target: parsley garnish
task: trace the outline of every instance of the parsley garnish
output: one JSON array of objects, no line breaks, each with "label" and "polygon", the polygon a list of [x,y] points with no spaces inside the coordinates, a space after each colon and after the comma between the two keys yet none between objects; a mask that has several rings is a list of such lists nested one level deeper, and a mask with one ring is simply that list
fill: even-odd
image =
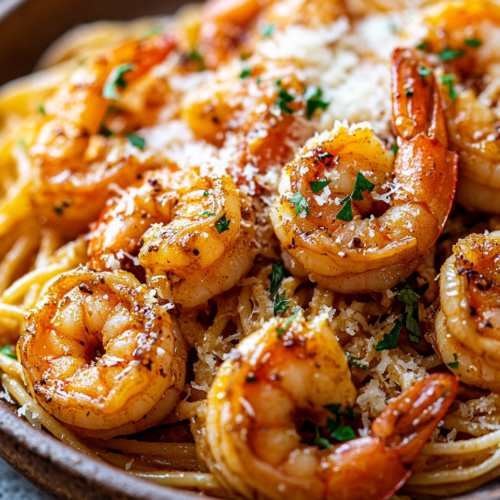
[{"label": "parsley garnish", "polygon": [[457,353],[455,353],[453,354],[455,361],[447,364],[447,366],[455,370],[458,369],[459,363]]},{"label": "parsley garnish", "polygon": [[396,320],[394,327],[389,334],[383,334],[383,340],[377,343],[375,347],[376,351],[381,351],[393,349],[397,347],[399,336],[401,332],[403,326],[400,320]]},{"label": "parsley garnish", "polygon": [[246,382],[257,382],[257,377],[255,376],[247,376],[246,378]]},{"label": "parsley garnish", "polygon": [[374,189],[375,185],[365,178],[361,172],[358,172],[352,194],[342,199],[341,202],[343,205],[342,209],[337,213],[336,218],[337,219],[345,221],[352,221],[352,200],[359,201],[363,201],[363,192],[366,191],[370,192]]},{"label": "parsley garnish", "polygon": [[288,91],[281,86],[281,80],[278,80],[275,82],[278,88],[278,95],[275,101],[275,105],[281,110],[289,114],[293,114],[294,110],[288,106],[288,103],[294,101],[295,97],[289,94]]},{"label": "parsley garnish", "polygon": [[277,327],[276,330],[278,334],[278,339],[281,339],[282,336],[287,330],[291,324],[297,316],[299,314],[300,310],[298,310],[290,316],[285,320],[283,324],[283,328]]},{"label": "parsley garnish", "polygon": [[406,97],[413,97],[414,93],[414,90],[411,88],[410,88],[406,90]]},{"label": "parsley garnish", "polygon": [[313,443],[313,444],[320,447],[321,448],[329,449],[329,451],[333,447],[331,443],[325,438],[321,436],[320,435],[318,426],[316,426],[315,433],[315,437]]},{"label": "parsley garnish", "polygon": [[367,364],[362,364],[358,362],[359,358],[356,357],[347,351],[346,354],[348,360],[352,365],[361,369],[365,370],[369,369],[369,365]]},{"label": "parsley garnish", "polygon": [[200,215],[203,216],[213,216],[217,214],[215,212],[205,211]]},{"label": "parsley garnish", "polygon": [[163,26],[159,25],[160,24],[156,24],[151,27],[143,34],[143,38],[149,38],[155,35],[162,33],[164,30]]},{"label": "parsley garnish", "polygon": [[144,150],[146,142],[145,139],[134,134],[130,133],[127,136],[131,144],[136,147],[142,150]]},{"label": "parsley garnish", "polygon": [[256,79],[257,86],[258,85],[262,82],[262,77],[260,76],[259,75]]},{"label": "parsley garnish", "polygon": [[397,299],[405,304],[402,321],[408,333],[408,337],[411,343],[419,344],[421,339],[421,331],[419,321],[418,302],[424,295],[429,285],[426,284],[416,289],[412,289],[403,279],[399,287],[399,292],[397,295]]},{"label": "parsley garnish", "polygon": [[425,67],[421,66],[423,67],[419,67],[417,71],[419,75],[422,79],[428,76],[432,75],[432,71],[429,68]]},{"label": "parsley garnish", "polygon": [[322,88],[318,87],[311,86],[306,88],[304,94],[304,98],[306,101],[306,115],[307,119],[311,119],[314,113],[317,109],[326,110],[331,102],[327,101],[321,100],[322,94]]},{"label": "parsley garnish", "polygon": [[473,38],[470,38],[465,40],[465,44],[470,47],[475,48],[479,48],[483,43],[481,40]]},{"label": "parsley garnish", "polygon": [[210,196],[210,193],[208,191],[204,191],[203,194],[204,197],[206,197]]},{"label": "parsley garnish", "polygon": [[272,268],[270,284],[270,294],[272,295],[278,291],[283,281],[284,277],[284,272],[283,263],[273,262],[272,264]]},{"label": "parsley garnish", "polygon": [[459,50],[445,49],[439,53],[439,59],[442,61],[448,61],[461,57],[467,53],[463,50]]},{"label": "parsley garnish", "polygon": [[266,25],[262,30],[262,35],[265,37],[270,37],[272,34],[275,28],[275,25],[273,23]]},{"label": "parsley garnish", "polygon": [[428,42],[426,41],[421,42],[420,44],[416,45],[416,47],[417,49],[422,51],[426,49]]},{"label": "parsley garnish", "polygon": [[102,123],[99,130],[99,134],[102,135],[107,138],[113,135],[113,132],[109,129],[103,124]]},{"label": "parsley garnish", "polygon": [[205,62],[202,55],[197,50],[193,48],[188,54],[188,58],[190,59],[197,64],[199,72],[204,71],[206,68]]},{"label": "parsley garnish", "polygon": [[59,216],[62,216],[63,212],[63,207],[60,205],[54,205],[53,208],[54,212]]},{"label": "parsley garnish", "polygon": [[104,86],[102,94],[104,98],[109,99],[114,99],[116,100],[120,98],[120,96],[117,91],[117,88],[124,89],[128,83],[123,77],[124,74],[131,72],[134,68],[133,64],[128,63],[126,64],[122,64],[114,68],[113,69],[108,77]]},{"label": "parsley garnish", "polygon": [[7,344],[5,344],[1,349],[0,347],[0,352],[5,355],[12,359],[17,360],[17,357],[15,351],[15,347],[11,345]]},{"label": "parsley garnish", "polygon": [[450,99],[455,100],[458,96],[457,92],[455,91],[454,84],[454,79],[453,75],[444,75],[442,76],[441,77],[441,81],[448,86],[449,94]]},{"label": "parsley garnish", "polygon": [[395,144],[393,144],[392,146],[391,144],[391,148],[394,155],[396,157],[398,153],[399,149],[399,147]]},{"label": "parsley garnish", "polygon": [[335,440],[340,442],[355,439],[355,433],[351,427],[343,425],[341,419],[344,418],[351,422],[355,415],[355,409],[351,407],[346,407],[344,412],[340,412],[341,404],[331,404],[324,407],[326,409],[334,415],[334,419],[327,417],[326,425],[326,429]]},{"label": "parsley garnish", "polygon": [[227,220],[226,218],[226,214],[224,214],[215,222],[215,226],[219,234],[223,232],[228,230],[231,220]]},{"label": "parsley garnish", "polygon": [[284,293],[282,294],[278,293],[274,295],[274,305],[273,312],[274,316],[283,315],[286,311],[290,309],[290,301],[291,299]]},{"label": "parsley garnish", "polygon": [[296,192],[289,200],[290,203],[295,206],[296,218],[297,216],[298,218],[302,211],[305,211],[306,215],[309,215],[310,211],[309,208],[309,204],[304,196],[300,192]]},{"label": "parsley garnish", "polygon": [[252,72],[251,68],[244,68],[241,72],[239,76],[240,79],[245,79],[250,77]]},{"label": "parsley garnish", "polygon": [[38,109],[38,112],[42,115],[46,115],[46,110],[44,104],[40,104],[37,109]]},{"label": "parsley garnish", "polygon": [[331,180],[325,180],[321,181],[314,181],[310,182],[310,187],[313,193],[317,193],[323,190],[326,186],[332,182]]}]

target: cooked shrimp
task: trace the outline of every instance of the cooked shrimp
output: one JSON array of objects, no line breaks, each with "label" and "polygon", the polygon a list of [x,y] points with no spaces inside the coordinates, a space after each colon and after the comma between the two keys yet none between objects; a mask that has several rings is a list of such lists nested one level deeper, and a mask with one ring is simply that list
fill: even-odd
[{"label": "cooked shrimp", "polygon": [[146,269],[153,283],[160,277],[167,278],[174,301],[185,307],[193,307],[233,287],[251,268],[256,252],[254,215],[248,197],[240,193],[229,176],[200,176],[193,171],[170,174],[166,172],[148,173],[143,181],[127,190],[119,200],[105,209],[88,247],[92,266],[96,269],[111,269],[128,257],[134,257],[140,250],[138,263]]},{"label": "cooked shrimp", "polygon": [[[95,273],[83,267],[60,276],[39,301],[28,317],[24,332],[18,344],[18,356],[22,364],[27,385],[33,397],[49,412],[59,420],[77,428],[81,432],[119,430],[107,436],[137,431],[138,427],[132,424],[147,418],[150,411],[155,415],[148,420],[156,422],[171,412],[177,402],[184,383],[186,364],[181,338],[176,338],[169,315],[132,275],[123,271],[112,273]],[[163,415],[157,415],[159,406]]]},{"label": "cooked shrimp", "polygon": [[447,259],[441,270],[440,285],[441,308],[436,317],[435,345],[444,362],[464,383],[492,390],[496,392],[500,391],[500,379],[498,368],[500,357],[500,231],[485,235],[473,234],[459,241],[453,248],[453,255]]},{"label": "cooked shrimp", "polygon": [[460,178],[457,191],[457,200],[467,207],[500,214],[500,138],[499,131],[500,109],[498,105],[500,96],[500,59],[498,51],[498,41],[500,37],[500,6],[497,2],[488,0],[457,0],[453,2],[440,2],[431,8],[427,15],[425,23],[429,31],[425,41],[425,49],[437,54],[446,61],[443,65],[441,79],[441,93],[444,98],[451,147],[458,152],[460,159]]},{"label": "cooked shrimp", "polygon": [[[372,435],[333,446],[324,438],[319,440],[319,428],[324,427],[330,410],[341,409],[343,413],[354,404],[356,395],[345,356],[326,320],[318,318],[307,324],[300,316],[296,319],[272,320],[241,342],[220,368],[208,397],[206,434],[210,450],[216,464],[213,471],[230,490],[249,499],[348,499],[377,500],[389,498],[410,476],[412,463],[452,403],[458,389],[456,378],[446,374],[435,374],[418,383],[392,401],[372,424]],[[316,439],[327,450],[303,441],[299,428],[305,418],[317,426]]]},{"label": "cooked shrimp", "polygon": [[33,192],[33,197],[40,213],[54,224],[81,229],[89,222],[95,219],[105,203],[109,184],[114,183],[121,186],[126,186],[133,182],[139,172],[157,165],[158,160],[130,144],[127,138],[115,136],[107,138],[97,135],[110,104],[119,97],[122,90],[164,59],[174,46],[174,39],[166,34],[139,41],[132,42],[106,55],[97,58],[80,67],[46,105],[42,124],[35,143],[28,151],[34,164],[38,166],[38,173]]},{"label": "cooked shrimp", "polygon": [[312,280],[327,288],[344,293],[380,291],[390,288],[409,275],[428,254],[444,226],[453,201],[457,174],[457,157],[447,149],[446,131],[439,93],[432,74],[413,50],[397,49],[393,57],[393,115],[399,143],[399,151],[393,166],[393,155],[386,150],[369,125],[362,123],[351,127],[338,123],[334,129],[309,140],[293,161],[284,168],[280,182],[278,195],[271,212],[271,219],[276,233],[283,247],[299,264],[296,269],[305,268]]}]

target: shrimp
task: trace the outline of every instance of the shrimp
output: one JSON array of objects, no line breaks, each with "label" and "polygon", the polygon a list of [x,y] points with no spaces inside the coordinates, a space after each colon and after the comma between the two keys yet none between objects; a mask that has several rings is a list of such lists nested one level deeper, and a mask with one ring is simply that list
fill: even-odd
[{"label": "shrimp", "polygon": [[457,0],[453,2],[441,2],[431,8],[425,18],[424,25],[429,29],[424,44],[425,50],[439,55],[440,59],[447,61],[441,64],[441,76],[439,80],[444,101],[451,147],[458,152],[460,160],[460,178],[457,190],[457,200],[468,208],[500,214],[500,138],[499,131],[500,109],[498,105],[500,96],[500,58],[498,54],[498,41],[500,37],[500,7],[498,3],[490,0]]},{"label": "shrimp", "polygon": [[273,226],[284,249],[298,263],[291,269],[309,273],[310,279],[329,289],[343,293],[354,293],[386,290],[411,274],[430,251],[446,222],[454,197],[457,174],[457,156],[447,149],[446,128],[439,93],[432,73],[414,50],[398,49],[393,54],[393,116],[399,142],[399,150],[393,166],[393,155],[387,151],[366,122],[349,127],[338,122],[333,130],[310,139],[292,162],[285,166],[280,182],[278,196],[270,213]]},{"label": "shrimp", "polygon": [[79,68],[45,106],[45,114],[34,144],[27,150],[31,160],[38,168],[32,196],[40,214],[52,224],[82,230],[90,222],[95,220],[106,201],[109,184],[114,183],[120,186],[130,185],[140,172],[158,165],[160,160],[133,146],[126,137],[113,136],[108,138],[98,134],[109,105],[120,96],[119,92],[165,58],[175,45],[174,39],[168,35],[159,35],[143,40],[129,43],[104,56],[98,57]]},{"label": "shrimp", "polygon": [[464,383],[500,392],[500,380],[497,367],[500,360],[499,340],[500,322],[500,232],[496,231],[487,235],[473,234],[459,241],[453,248],[453,255],[447,259],[441,270],[440,283],[441,307],[436,317],[434,344],[444,362]]},{"label": "shrimp", "polygon": [[53,283],[28,316],[25,329],[19,341],[17,349],[27,386],[35,400],[56,418],[84,434],[104,430],[108,437],[129,432],[137,432],[144,424],[141,420],[154,424],[170,413],[178,402],[180,393],[184,387],[186,363],[183,339],[176,336],[168,313],[151,297],[151,293],[128,272],[98,273],[82,267],[62,275]]},{"label": "shrimp", "polygon": [[170,174],[165,171],[148,173],[143,181],[127,190],[122,197],[104,210],[89,245],[90,264],[95,269],[111,269],[124,260],[138,254],[138,263],[147,270],[151,284],[167,279],[171,294],[174,302],[188,308],[194,307],[231,288],[250,270],[257,250],[255,239],[255,219],[249,198],[239,191],[230,176],[202,176],[193,171]]},{"label": "shrimp", "polygon": [[[220,368],[208,396],[206,431],[209,448],[215,462],[212,470],[230,490],[246,498],[299,500],[305,498],[316,500],[324,499],[377,500],[389,498],[411,474],[411,465],[454,400],[458,387],[456,378],[448,374],[435,374],[423,380],[393,400],[372,424],[372,435],[333,446],[320,432],[320,428],[340,422],[329,417],[348,413],[356,399],[356,392],[350,376],[346,358],[326,320],[320,317],[308,323],[300,316],[290,318],[273,320],[242,341]],[[314,444],[304,442],[299,429],[305,418],[317,426]]]}]

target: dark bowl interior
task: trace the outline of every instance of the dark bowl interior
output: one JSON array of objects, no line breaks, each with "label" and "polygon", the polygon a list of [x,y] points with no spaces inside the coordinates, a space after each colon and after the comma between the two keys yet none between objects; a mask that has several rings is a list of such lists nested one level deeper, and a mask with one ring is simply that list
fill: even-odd
[{"label": "dark bowl interior", "polygon": [[[64,500],[191,500],[200,497],[196,494],[164,487],[137,478],[91,458],[66,446],[46,433],[34,428],[14,413],[0,401],[0,456],[24,477],[54,498]],[[0,0],[0,84],[30,73],[44,50],[58,37],[77,25],[98,20],[125,20],[143,16],[172,14],[187,1],[180,0]],[[454,498],[457,500],[500,500],[500,486],[491,485],[483,491]]]}]

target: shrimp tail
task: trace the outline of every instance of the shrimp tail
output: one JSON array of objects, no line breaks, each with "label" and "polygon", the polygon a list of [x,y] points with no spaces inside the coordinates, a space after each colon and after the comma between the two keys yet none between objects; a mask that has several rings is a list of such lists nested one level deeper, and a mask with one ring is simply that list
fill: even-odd
[{"label": "shrimp tail", "polygon": [[[392,77],[393,109],[393,121],[400,144],[395,166],[395,172],[398,182],[408,195],[411,200],[424,206],[437,218],[440,231],[445,226],[455,195],[458,176],[458,155],[448,149],[448,137],[444,112],[442,106],[442,101],[433,71],[417,51],[410,49],[396,49],[393,54]],[[421,168],[425,163],[426,169]],[[449,203],[442,202],[449,199]]]}]

